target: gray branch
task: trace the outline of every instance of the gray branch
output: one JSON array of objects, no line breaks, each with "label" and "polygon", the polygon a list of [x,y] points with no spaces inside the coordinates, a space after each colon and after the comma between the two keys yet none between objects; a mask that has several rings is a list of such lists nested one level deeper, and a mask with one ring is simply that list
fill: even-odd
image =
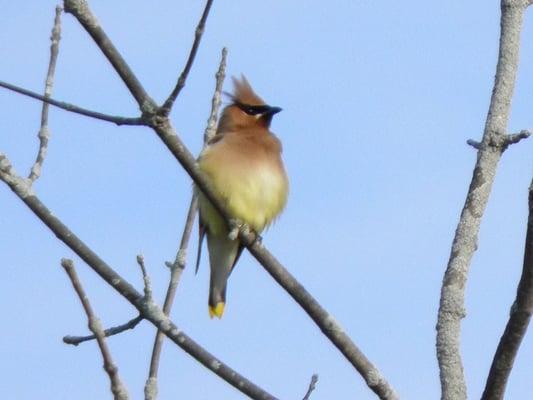
[{"label": "gray branch", "polygon": [[[54,24],[52,29],[51,38],[50,57],[47,74],[45,81],[44,97],[49,99],[52,93],[55,72],[59,48],[59,44],[61,37],[61,19],[62,7],[56,6],[55,13]],[[50,133],[48,125],[48,115],[49,105],[47,102],[43,102],[42,107],[40,128],[38,133],[39,145],[38,154],[29,174],[28,179],[32,182],[36,181],[39,177],[41,173],[42,166],[44,162],[47,152]]]},{"label": "gray branch", "polygon": [[492,363],[483,394],[482,400],[500,400],[504,398],[505,388],[521,343],[526,333],[531,317],[533,310],[533,180],[529,188],[529,214],[527,226],[522,274],[517,290],[516,298],[510,310],[510,316],[503,334],[501,338]]},{"label": "gray branch", "polygon": [[210,11],[213,1],[214,0],[207,0],[204,10],[195,31],[195,37],[185,66],[178,79],[177,83],[169,96],[161,108],[161,115],[168,116],[177,97],[185,85],[187,78],[195,59],[205,28],[206,21]]},{"label": "gray branch", "polygon": [[145,123],[141,117],[126,117],[109,115],[79,107],[70,103],[65,102],[52,99],[53,98],[46,97],[34,92],[0,80],[0,87],[13,91],[20,94],[43,102],[54,106],[69,112],[71,112],[92,118],[114,123],[119,126],[124,125],[136,126],[141,125],[145,125]]},{"label": "gray branch", "polygon": [[105,334],[100,321],[95,314],[87,296],[76,273],[73,261],[69,259],[61,259],[61,265],[65,270],[80,300],[88,318],[88,326],[95,336],[104,362],[104,369],[108,375],[110,380],[112,392],[115,400],[128,400],[129,396],[126,388],[123,384],[118,373],[118,369],[113,360],[105,338]]},{"label": "gray branch", "polygon": [[[131,330],[135,328],[144,318],[140,315],[123,324],[113,327],[104,330],[105,337],[113,336],[121,333],[127,330]],[[93,333],[93,335],[81,336],[73,336],[69,335],[62,338],[64,343],[76,346],[84,342],[89,341],[96,339],[96,337]]]},{"label": "gray branch", "polygon": [[143,280],[144,288],[144,294],[146,301],[150,301],[149,302],[153,301],[152,291],[151,280],[148,274],[145,266],[144,257],[142,254],[140,254],[136,256],[137,265],[138,264],[141,270]]},{"label": "gray branch", "polygon": [[307,391],[302,400],[309,400],[312,392],[314,391],[316,387],[316,383],[318,382],[318,376],[317,374],[313,374]]},{"label": "gray branch", "polygon": [[[521,140],[529,138],[531,135],[531,130],[521,130],[520,132],[512,134],[507,135],[502,138],[504,140],[500,140],[496,143],[496,147],[501,147],[505,151],[510,145],[519,143]],[[472,139],[468,139],[466,143],[474,148],[478,150],[482,149],[482,143]],[[489,145],[491,144],[489,141]]]},{"label": "gray branch", "polygon": [[443,280],[438,317],[436,346],[443,400],[466,400],[467,392],[460,351],[460,336],[461,320],[465,315],[465,290],[468,273],[472,258],[477,246],[479,228],[492,187],[498,163],[509,142],[506,133],[512,96],[515,83],[519,57],[519,44],[524,12],[528,4],[528,0],[501,0],[501,29],[499,53],[494,86],[485,127],[468,193],[454,237],[450,256]]}]

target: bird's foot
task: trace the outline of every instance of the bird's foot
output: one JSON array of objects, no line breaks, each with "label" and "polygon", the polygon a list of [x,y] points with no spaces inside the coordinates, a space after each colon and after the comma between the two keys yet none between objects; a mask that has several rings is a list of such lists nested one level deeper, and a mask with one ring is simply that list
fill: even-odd
[{"label": "bird's foot", "polygon": [[255,237],[252,243],[252,245],[259,244],[257,245],[261,245],[263,240],[262,236],[260,234],[256,233],[255,232]]},{"label": "bird's foot", "polygon": [[242,221],[235,219],[231,219],[229,222],[230,229],[229,231],[228,238],[231,240],[236,240],[239,234],[240,229],[246,224],[241,223],[243,222]]}]

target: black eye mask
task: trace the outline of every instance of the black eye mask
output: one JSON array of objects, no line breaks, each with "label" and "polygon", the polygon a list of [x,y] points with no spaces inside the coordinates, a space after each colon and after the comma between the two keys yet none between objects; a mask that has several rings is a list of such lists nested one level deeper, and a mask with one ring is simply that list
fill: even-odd
[{"label": "black eye mask", "polygon": [[271,113],[274,107],[273,107],[266,105],[251,105],[238,102],[233,103],[240,109],[247,114],[253,116],[264,114],[268,114]]}]

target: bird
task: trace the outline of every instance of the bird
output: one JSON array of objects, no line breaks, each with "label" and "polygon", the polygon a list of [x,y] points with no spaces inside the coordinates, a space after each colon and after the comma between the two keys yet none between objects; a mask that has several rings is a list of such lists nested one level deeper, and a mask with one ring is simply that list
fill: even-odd
[{"label": "bird", "polygon": [[[245,76],[241,74],[241,79],[232,78],[234,87],[233,94],[224,93],[229,96],[230,102],[222,111],[215,136],[206,144],[197,161],[198,167],[205,175],[218,197],[234,219],[245,224],[258,234],[270,225],[282,212],[287,202],[289,187],[288,177],[281,157],[282,145],[279,139],[269,130],[274,115],[283,110],[279,107],[267,105],[264,100],[255,93]],[[199,242],[196,271],[199,267],[203,238],[207,237],[210,268],[210,278],[208,308],[210,318],[221,318],[225,310],[227,282],[244,248],[238,238],[230,237],[230,231],[226,222],[203,193],[197,189],[199,214]]]}]

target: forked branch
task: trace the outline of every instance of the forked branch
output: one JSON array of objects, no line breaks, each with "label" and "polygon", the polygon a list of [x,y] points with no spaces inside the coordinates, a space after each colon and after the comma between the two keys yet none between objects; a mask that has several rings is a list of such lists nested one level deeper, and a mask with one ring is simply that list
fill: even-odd
[{"label": "forked branch", "polygon": [[460,336],[461,320],[465,315],[465,294],[466,282],[472,258],[477,246],[479,228],[491,191],[498,163],[505,149],[509,144],[509,136],[506,135],[512,97],[518,68],[520,35],[522,27],[524,12],[528,4],[528,0],[501,0],[501,28],[499,52],[494,86],[482,141],[479,145],[477,160],[470,185],[453,241],[450,257],[443,280],[438,317],[436,346],[443,400],[466,400],[467,392],[460,350]]},{"label": "forked branch", "polygon": [[6,156],[0,152],[0,180],[7,184],[19,199],[54,233],[56,237],[64,243],[91,267],[97,274],[135,307],[143,317],[152,323],[155,327],[164,332],[167,337],[203,365],[240,391],[254,399],[272,400],[274,397],[215,357],[203,348],[176,326],[162,311],[156,304],[150,301],[114,270],[80,239],[57,217],[47,208],[33,192],[26,179],[22,178],[15,172]]}]

